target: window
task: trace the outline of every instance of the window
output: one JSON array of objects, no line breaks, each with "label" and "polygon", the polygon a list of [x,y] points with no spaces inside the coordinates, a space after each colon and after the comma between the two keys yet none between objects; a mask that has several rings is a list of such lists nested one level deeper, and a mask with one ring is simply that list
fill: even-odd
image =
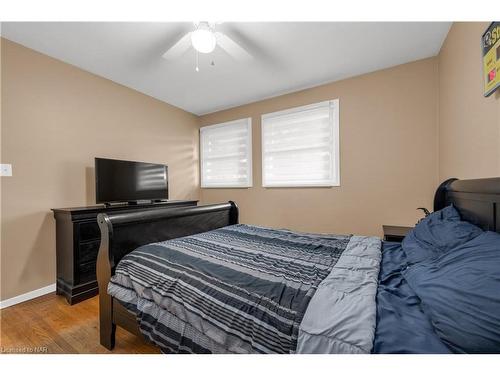
[{"label": "window", "polygon": [[334,100],[263,115],[262,120],[262,182],[264,187],[291,187],[314,186],[340,186],[339,161],[339,139],[338,100]]},{"label": "window", "polygon": [[252,187],[252,155],[251,118],[237,120],[211,126],[201,127],[200,132],[201,176],[201,188],[207,188]]}]

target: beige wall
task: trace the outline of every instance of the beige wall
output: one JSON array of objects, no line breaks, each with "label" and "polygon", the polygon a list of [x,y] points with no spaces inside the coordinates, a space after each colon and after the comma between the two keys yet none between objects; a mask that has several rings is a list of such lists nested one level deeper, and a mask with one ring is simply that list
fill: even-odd
[{"label": "beige wall", "polygon": [[[207,115],[200,118],[109,81],[2,39],[1,162],[14,164],[14,176],[1,178],[1,300],[48,285],[55,281],[54,222],[49,208],[91,204],[95,198],[92,165],[94,156],[156,161],[170,164],[171,198],[201,198],[204,203],[234,200],[240,205],[241,222],[310,231],[381,235],[381,224],[412,224],[421,216],[414,210],[418,206],[432,207],[432,199],[437,183],[448,177],[468,178],[498,176],[500,172],[500,91],[487,98],[483,98],[480,38],[488,23],[454,23],[438,57],[420,61]],[[261,188],[260,115],[266,113],[335,98],[340,98],[341,186],[332,188]],[[198,189],[198,127],[250,116],[253,122],[253,189]]]},{"label": "beige wall", "polygon": [[[2,73],[1,75],[2,67],[2,50],[3,38],[0,37],[0,162],[4,163],[1,158],[2,142],[2,113],[2,89],[1,91],[2,83]],[[2,249],[1,245],[2,241],[2,233],[1,226],[3,226],[2,215],[2,209],[3,205],[2,203],[3,199],[1,199],[2,195],[2,184],[4,178],[0,177],[0,285],[2,282],[2,271],[3,265],[1,253],[2,253],[1,249]],[[1,284],[0,287],[0,300],[2,300],[1,295]],[[1,318],[0,320],[0,330],[1,328]],[[1,24],[0,27],[1,29]]]},{"label": "beige wall", "polygon": [[[252,116],[253,128],[253,189],[201,189],[201,198],[204,203],[235,200],[240,208],[241,222],[308,231],[381,235],[381,224],[414,224],[419,216],[415,209],[420,206],[430,207],[437,181],[437,58],[431,58],[361,76],[203,116],[200,121],[202,126]],[[340,132],[341,186],[329,188],[261,188],[261,160],[260,115],[266,113],[335,98],[340,98]]]},{"label": "beige wall", "polygon": [[1,161],[13,164],[13,177],[2,177],[1,206],[1,300],[55,283],[55,227],[50,208],[85,205],[95,203],[93,175],[93,158],[96,156],[167,163],[169,167],[171,197],[175,199],[198,198],[198,118],[189,113],[122,86],[8,41],[2,39],[2,126]]},{"label": "beige wall", "polygon": [[500,176],[500,90],[485,99],[483,93],[482,63],[480,38],[489,23],[454,23],[447,37],[439,55],[439,171],[440,181],[450,177],[465,178],[476,178]]}]

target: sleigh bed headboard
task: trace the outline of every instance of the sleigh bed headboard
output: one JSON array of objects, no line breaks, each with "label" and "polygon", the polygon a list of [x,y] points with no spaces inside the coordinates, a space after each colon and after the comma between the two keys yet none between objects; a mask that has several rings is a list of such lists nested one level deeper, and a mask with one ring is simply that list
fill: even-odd
[{"label": "sleigh bed headboard", "polygon": [[434,203],[434,210],[438,210],[448,205],[453,204],[461,214],[463,220],[469,221],[485,230],[500,232],[500,177],[491,178],[464,180],[459,180],[454,178],[444,181],[438,188],[435,194]]}]

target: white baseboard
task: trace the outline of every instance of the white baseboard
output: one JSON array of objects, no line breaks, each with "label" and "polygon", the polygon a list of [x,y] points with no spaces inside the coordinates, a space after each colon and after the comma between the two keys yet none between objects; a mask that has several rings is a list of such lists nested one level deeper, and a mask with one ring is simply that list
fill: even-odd
[{"label": "white baseboard", "polygon": [[45,287],[22,294],[12,298],[0,301],[0,309],[15,305],[38,297],[46,294],[51,293],[56,291],[56,285],[55,283]]}]

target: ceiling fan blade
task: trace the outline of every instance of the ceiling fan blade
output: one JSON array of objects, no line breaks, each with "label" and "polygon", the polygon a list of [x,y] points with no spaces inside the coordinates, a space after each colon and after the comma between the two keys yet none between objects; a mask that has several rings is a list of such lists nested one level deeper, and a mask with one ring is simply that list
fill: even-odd
[{"label": "ceiling fan blade", "polygon": [[247,61],[252,59],[252,56],[242,47],[228,36],[220,32],[215,33],[218,45],[234,58],[241,61]]},{"label": "ceiling fan blade", "polygon": [[191,46],[191,32],[190,32],[185,35],[179,40],[170,48],[164,53],[162,57],[168,60],[172,60],[177,58],[184,54]]}]

